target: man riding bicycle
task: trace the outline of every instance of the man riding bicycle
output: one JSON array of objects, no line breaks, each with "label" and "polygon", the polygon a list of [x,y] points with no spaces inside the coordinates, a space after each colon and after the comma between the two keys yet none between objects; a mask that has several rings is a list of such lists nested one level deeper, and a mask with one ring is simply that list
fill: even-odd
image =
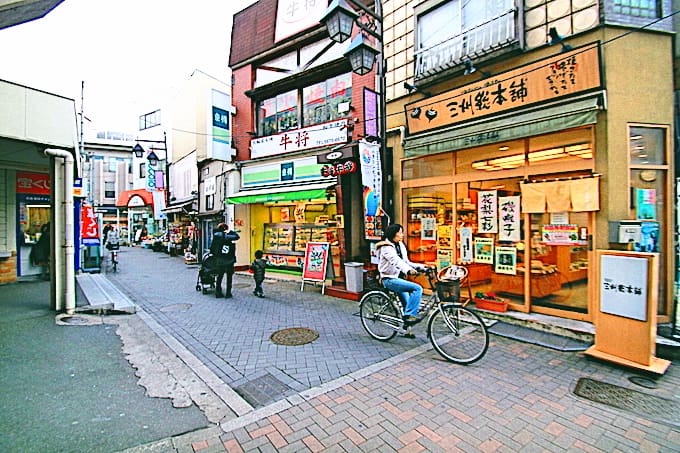
[{"label": "man riding bicycle", "polygon": [[383,240],[376,244],[376,251],[379,259],[378,268],[382,284],[387,289],[397,293],[404,306],[404,325],[411,325],[420,321],[418,314],[423,292],[422,286],[417,283],[403,279],[407,275],[415,275],[426,270],[429,266],[409,261],[406,247],[403,242],[404,236],[403,226],[396,224],[392,224],[385,229]]}]

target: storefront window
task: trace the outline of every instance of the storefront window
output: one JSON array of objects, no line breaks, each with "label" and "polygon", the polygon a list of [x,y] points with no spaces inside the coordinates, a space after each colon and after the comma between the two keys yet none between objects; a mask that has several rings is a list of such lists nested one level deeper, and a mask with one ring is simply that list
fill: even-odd
[{"label": "storefront window", "polygon": [[408,180],[439,176],[451,176],[453,171],[452,153],[441,153],[402,161],[402,180]]},{"label": "storefront window", "polygon": [[517,168],[524,166],[524,150],[525,146],[524,141],[520,140],[512,141],[477,147],[473,149],[460,151],[456,153],[456,174],[462,174],[476,172],[484,173]]},{"label": "storefront window", "polygon": [[667,191],[668,181],[668,129],[664,127],[654,127],[633,126],[629,128],[630,180],[630,202],[631,210],[628,217],[635,221],[639,221],[641,226],[639,240],[629,245],[634,251],[651,252],[657,252],[661,254],[659,262],[659,291],[658,314],[663,315],[669,312],[666,296],[666,289],[668,284],[666,258],[670,249],[669,242],[670,227],[666,220],[666,214],[669,209],[669,196]]},{"label": "storefront window", "polygon": [[416,262],[435,264],[441,269],[455,262],[455,245],[453,217],[452,189],[451,185],[438,185],[404,190],[405,210],[407,220],[404,228],[407,239],[406,241],[410,259]]}]

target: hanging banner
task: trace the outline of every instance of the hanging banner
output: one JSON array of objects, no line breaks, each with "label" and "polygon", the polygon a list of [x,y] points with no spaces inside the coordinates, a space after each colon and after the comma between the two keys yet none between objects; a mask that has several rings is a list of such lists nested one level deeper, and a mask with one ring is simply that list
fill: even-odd
[{"label": "hanging banner", "polygon": [[516,247],[499,246],[495,248],[496,261],[495,259],[495,267],[494,271],[497,273],[502,274],[516,275],[516,271],[517,251]]},{"label": "hanging banner", "polygon": [[460,251],[461,263],[471,263],[473,260],[473,252],[472,243],[473,239],[471,227],[462,227],[460,230],[460,245],[461,249]]},{"label": "hanging banner", "polygon": [[94,209],[90,204],[83,203],[81,209],[81,234],[82,244],[88,246],[100,246],[100,237],[97,219]]},{"label": "hanging banner", "polygon": [[378,240],[382,239],[382,225],[379,217],[383,214],[382,203],[382,174],[380,154],[380,145],[376,143],[369,143],[363,140],[359,142],[359,152],[361,167],[362,182],[363,188],[364,218],[365,238],[371,240]]},{"label": "hanging banner", "polygon": [[498,197],[499,221],[498,230],[499,228],[498,241],[509,241],[516,242],[520,241],[520,196],[507,196],[505,197]]},{"label": "hanging banner", "polygon": [[493,263],[494,243],[493,238],[488,238],[476,237],[474,240],[474,262],[480,263],[491,264]]},{"label": "hanging banner", "polygon": [[498,233],[498,210],[497,191],[494,190],[490,191],[478,191],[478,233]]}]

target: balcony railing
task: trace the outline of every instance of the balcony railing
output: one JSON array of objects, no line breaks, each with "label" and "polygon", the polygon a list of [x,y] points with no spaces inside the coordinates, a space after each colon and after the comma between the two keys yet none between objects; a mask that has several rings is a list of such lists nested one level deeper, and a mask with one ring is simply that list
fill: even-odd
[{"label": "balcony railing", "polygon": [[515,18],[517,9],[513,8],[504,13],[463,31],[459,34],[449,38],[442,42],[428,48],[419,50],[415,52],[416,70],[415,78],[418,79],[434,75],[438,72],[452,68],[463,63],[466,58],[477,58],[517,41]]}]

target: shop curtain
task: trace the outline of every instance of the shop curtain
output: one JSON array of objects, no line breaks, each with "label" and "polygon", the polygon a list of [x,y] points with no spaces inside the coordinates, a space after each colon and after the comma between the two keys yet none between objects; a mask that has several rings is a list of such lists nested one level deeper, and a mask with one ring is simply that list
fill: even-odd
[{"label": "shop curtain", "polygon": [[546,197],[543,188],[544,183],[532,183],[528,184],[520,184],[522,199],[521,197],[522,212],[529,213],[544,213],[546,206]]},{"label": "shop curtain", "polygon": [[524,183],[520,184],[522,199],[522,212],[527,213],[581,212],[599,210],[599,179],[595,177],[590,177],[573,180],[555,181],[536,183]]},{"label": "shop curtain", "polygon": [[571,183],[571,197],[572,211],[595,211],[599,210],[599,178],[585,178],[570,181]]}]

